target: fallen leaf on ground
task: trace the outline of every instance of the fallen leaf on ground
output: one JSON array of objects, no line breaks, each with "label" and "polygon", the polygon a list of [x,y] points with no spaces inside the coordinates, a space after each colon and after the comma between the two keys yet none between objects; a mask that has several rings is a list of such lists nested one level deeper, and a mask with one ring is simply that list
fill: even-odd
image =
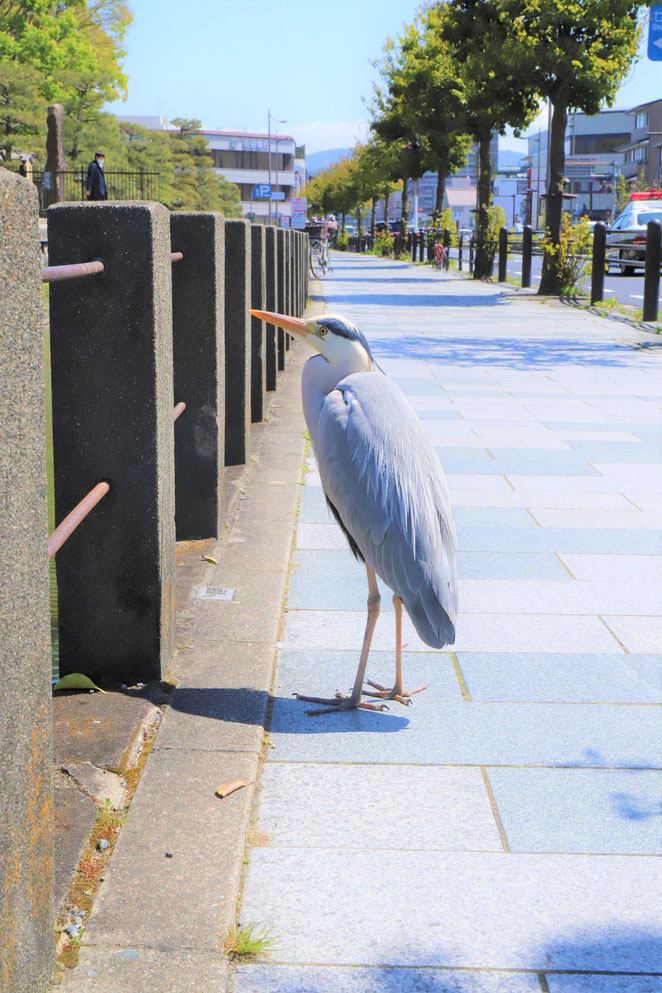
[{"label": "fallen leaf on ground", "polygon": [[209,563],[213,564],[217,564],[217,560],[214,557],[206,555],[202,555],[202,559],[203,559]]},{"label": "fallen leaf on ground", "polygon": [[83,674],[79,673],[71,673],[58,680],[53,686],[53,690],[77,689],[96,690],[102,693],[107,693],[95,684],[90,678]]}]

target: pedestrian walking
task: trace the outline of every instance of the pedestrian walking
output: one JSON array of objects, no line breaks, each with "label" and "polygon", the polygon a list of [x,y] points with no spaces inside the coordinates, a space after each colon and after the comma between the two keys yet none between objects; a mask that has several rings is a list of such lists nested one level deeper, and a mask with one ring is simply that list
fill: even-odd
[{"label": "pedestrian walking", "polygon": [[101,151],[96,151],[94,160],[88,166],[86,185],[86,196],[88,200],[99,201],[104,201],[108,199],[105,178],[103,169],[104,163],[104,153]]}]

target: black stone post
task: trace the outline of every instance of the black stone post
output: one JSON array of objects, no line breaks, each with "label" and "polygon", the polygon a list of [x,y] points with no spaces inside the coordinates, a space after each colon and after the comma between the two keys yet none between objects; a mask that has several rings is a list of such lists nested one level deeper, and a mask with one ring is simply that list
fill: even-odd
[{"label": "black stone post", "polygon": [[183,259],[174,263],[172,272],[173,318],[174,401],[186,403],[186,409],[175,424],[176,540],[218,537],[221,529],[220,511],[223,481],[225,416],[224,249],[224,219],[220,213],[191,213],[173,211],[170,216],[172,251],[183,252]]},{"label": "black stone post", "polygon": [[46,174],[50,179],[50,190],[44,189],[44,206],[65,201],[65,181],[66,159],[64,133],[64,109],[62,104],[52,104],[48,106],[47,123],[47,151]]},{"label": "black stone post", "polygon": [[[265,252],[266,300],[265,309],[271,312],[277,312],[278,304],[278,284],[277,235],[276,229],[270,225],[265,225]],[[277,332],[276,326],[266,323],[265,352],[265,363],[266,385],[267,392],[277,389]]]},{"label": "black stone post", "polygon": [[498,282],[505,282],[507,277],[508,238],[508,227],[502,226],[499,232],[499,246],[498,269]]},{"label": "black stone post", "polygon": [[[293,291],[294,280],[293,269],[292,238],[293,233],[290,229],[284,229],[285,241],[286,292],[286,308],[285,313],[291,316],[294,316]],[[291,335],[286,332],[284,336],[286,352],[290,350],[291,340]]]},{"label": "black stone post", "polygon": [[458,241],[458,267],[459,271],[463,271],[463,234],[459,234]]},{"label": "black stone post", "polygon": [[522,280],[521,282],[522,288],[529,288],[531,284],[532,239],[532,229],[531,225],[525,225],[523,231],[522,254]]},{"label": "black stone post", "polygon": [[251,326],[250,322],[251,290],[251,245],[250,222],[242,219],[233,219],[225,221],[225,462],[226,466],[245,464],[247,458],[250,434],[251,412]]},{"label": "black stone post", "polygon": [[49,988],[55,958],[53,918],[53,814],[51,784],[52,746],[51,740],[52,710],[47,535],[46,432],[44,410],[44,329],[40,277],[37,188],[31,181],[0,168],[0,364],[3,388],[0,392],[0,563],[3,579],[0,595],[1,626],[0,633],[0,792],[2,815],[0,838],[0,884],[3,936],[0,952],[0,984],[9,993],[39,993]]},{"label": "black stone post", "polygon": [[449,250],[451,242],[451,237],[450,230],[446,226],[443,230],[443,245],[445,249]]},{"label": "black stone post", "polygon": [[661,255],[661,242],[662,226],[658,220],[648,221],[647,229],[644,287],[643,320],[647,322],[654,322],[658,320]]},{"label": "black stone post", "polygon": [[[277,303],[276,312],[287,315],[287,298],[285,233],[284,229],[276,229],[277,261]],[[285,367],[285,331],[281,328],[277,328],[277,365],[278,371],[283,371]]]},{"label": "black stone post", "polygon": [[597,222],[594,228],[593,236],[592,259],[591,282],[591,305],[603,299],[604,295],[605,262],[606,248],[606,225],[602,222]]},{"label": "black stone post", "polygon": [[[251,315],[251,422],[259,422],[263,421],[266,386],[265,342],[266,334],[264,321]],[[251,308],[261,310],[266,310],[265,225],[256,224],[251,226]]]},{"label": "black stone post", "polygon": [[424,254],[425,252],[426,234],[422,231],[419,235],[419,261],[423,263],[425,256]]},{"label": "black stone post", "polygon": [[417,234],[413,231],[410,236],[410,250],[412,261],[416,261],[417,245]]},{"label": "black stone post", "polygon": [[99,276],[52,284],[50,291],[51,353],[56,521],[60,522],[95,484],[107,479],[112,489],[57,554],[60,673],[83,672],[102,685],[158,680],[170,661],[174,645],[174,594],[175,532],[172,319],[170,213],[158,203],[110,203],[56,205],[48,210],[49,262],[54,265],[101,259],[106,269]]},{"label": "black stone post", "polygon": [[469,272],[473,275],[474,263],[474,236],[471,234],[469,244]]}]

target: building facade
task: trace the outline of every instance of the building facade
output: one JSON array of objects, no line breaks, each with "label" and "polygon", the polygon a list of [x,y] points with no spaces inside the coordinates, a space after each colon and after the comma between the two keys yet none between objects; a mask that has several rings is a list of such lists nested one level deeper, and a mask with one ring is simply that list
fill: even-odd
[{"label": "building facade", "polygon": [[626,143],[623,145],[624,163],[621,170],[627,181],[634,182],[643,174],[644,181],[649,188],[662,188],[662,98],[636,107],[630,112],[631,130]]}]

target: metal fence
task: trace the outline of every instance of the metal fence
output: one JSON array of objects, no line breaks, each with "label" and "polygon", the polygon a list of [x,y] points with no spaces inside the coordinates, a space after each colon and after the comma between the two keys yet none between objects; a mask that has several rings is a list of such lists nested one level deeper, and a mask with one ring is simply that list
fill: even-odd
[{"label": "metal fence", "polygon": [[[45,171],[32,173],[32,179],[38,189],[40,206],[40,210],[45,211],[52,204],[64,201],[86,201],[87,167],[78,169],[57,172]],[[135,171],[122,171],[104,170],[104,174],[109,200],[144,200],[159,201],[159,172]]]}]

